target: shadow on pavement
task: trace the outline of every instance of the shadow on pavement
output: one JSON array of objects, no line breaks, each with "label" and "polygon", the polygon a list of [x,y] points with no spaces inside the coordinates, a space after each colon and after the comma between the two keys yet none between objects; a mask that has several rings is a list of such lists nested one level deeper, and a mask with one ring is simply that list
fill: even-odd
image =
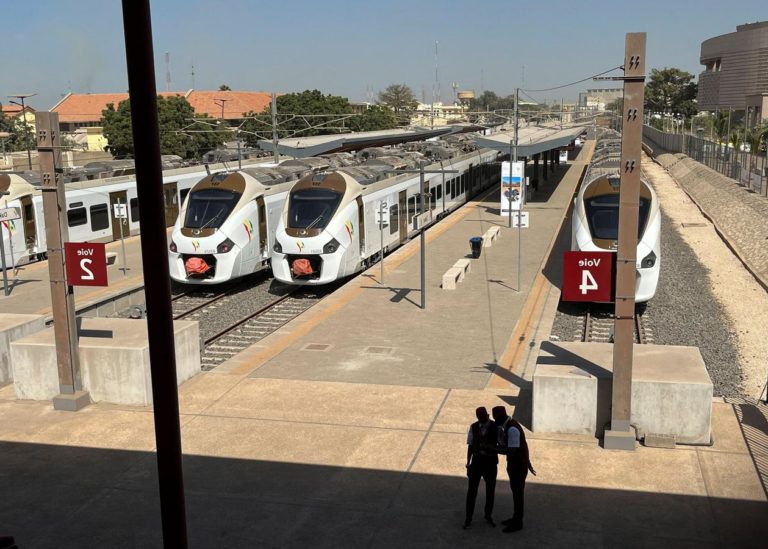
[{"label": "shadow on pavement", "polygon": [[[615,489],[598,489],[546,484],[547,471],[539,466],[538,482],[528,482],[525,530],[508,536],[485,525],[478,515],[472,530],[461,531],[466,482],[463,477],[186,455],[184,459],[187,511],[191,547],[486,547],[497,544],[523,543],[527,547],[545,546],[700,547],[760,547],[768,535],[768,503]],[[161,547],[161,540],[154,453],[4,442],[0,444],[3,497],[0,506],[0,535],[13,535],[21,548]],[[510,514],[513,502],[500,467],[495,516],[500,520]]]}]

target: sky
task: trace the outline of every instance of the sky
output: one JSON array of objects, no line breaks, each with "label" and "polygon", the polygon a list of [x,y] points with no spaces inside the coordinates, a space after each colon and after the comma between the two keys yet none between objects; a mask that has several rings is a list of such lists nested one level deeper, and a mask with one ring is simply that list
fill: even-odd
[{"label": "sky", "polygon": [[[768,19],[768,4],[763,0],[684,0],[630,2],[603,0],[524,2],[517,0],[409,0],[344,1],[340,0],[291,0],[286,2],[245,0],[153,0],[152,13],[157,89],[166,90],[165,52],[170,54],[171,90],[186,90],[192,87],[192,66],[196,89],[216,89],[223,83],[235,90],[294,92],[313,89],[363,102],[393,83],[407,83],[418,97],[431,102],[435,85],[435,41],[440,99],[452,102],[454,81],[460,90],[491,90],[502,96],[513,93],[516,86],[533,91],[575,81],[622,64],[625,32],[647,31],[647,68],[677,67],[697,75],[703,67],[698,63],[701,41],[734,31],[737,24]],[[121,3],[116,0],[38,0],[31,2],[0,0],[4,45],[0,51],[0,102],[7,103],[9,94],[36,93],[28,102],[38,110],[50,109],[65,93],[98,93],[127,91]],[[620,87],[618,82],[590,82],[549,92],[527,92],[537,101],[574,101],[586,87]]]}]

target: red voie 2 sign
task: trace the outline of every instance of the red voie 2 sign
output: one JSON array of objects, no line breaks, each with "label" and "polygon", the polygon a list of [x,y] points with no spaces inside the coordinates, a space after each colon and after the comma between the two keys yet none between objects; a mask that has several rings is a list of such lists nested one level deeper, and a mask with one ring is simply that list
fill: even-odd
[{"label": "red voie 2 sign", "polygon": [[611,252],[583,252],[569,251],[564,253],[563,270],[562,301],[610,302],[614,301],[615,267],[615,254]]},{"label": "red voie 2 sign", "polygon": [[73,286],[108,286],[105,244],[101,243],[80,243],[68,242],[64,244],[66,266],[67,284]]}]

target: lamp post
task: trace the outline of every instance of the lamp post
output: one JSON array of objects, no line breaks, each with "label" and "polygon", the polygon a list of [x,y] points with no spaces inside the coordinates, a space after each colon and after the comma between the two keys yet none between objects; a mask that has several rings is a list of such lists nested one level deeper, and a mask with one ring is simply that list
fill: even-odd
[{"label": "lamp post", "polygon": [[35,94],[17,94],[13,95],[9,95],[8,98],[15,98],[20,100],[20,102],[12,100],[9,102],[21,107],[24,127],[25,143],[28,159],[28,165],[30,172],[32,168],[31,152],[29,146],[30,137],[29,136],[29,128],[26,120],[25,99],[37,95]]}]

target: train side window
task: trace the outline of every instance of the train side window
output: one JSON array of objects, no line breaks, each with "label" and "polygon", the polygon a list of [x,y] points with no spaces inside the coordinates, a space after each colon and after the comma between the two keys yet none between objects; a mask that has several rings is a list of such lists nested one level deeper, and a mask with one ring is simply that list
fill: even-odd
[{"label": "train side window", "polygon": [[456,195],[456,179],[452,179],[451,182],[451,199],[454,199]]},{"label": "train side window", "polygon": [[437,198],[438,200],[442,199],[442,185],[438,185],[436,189],[437,193],[436,199]]},{"label": "train side window", "polygon": [[78,208],[67,210],[68,227],[74,227],[86,224],[87,222],[87,213],[85,207],[80,207]]},{"label": "train side window", "polygon": [[104,230],[109,228],[109,209],[107,204],[99,204],[91,207],[90,206],[91,227],[92,231],[97,231]]},{"label": "train side window", "polygon": [[140,217],[139,213],[138,198],[131,198],[130,201],[130,220],[135,223],[139,221]]},{"label": "train side window", "polygon": [[179,191],[180,199],[179,206],[183,205],[185,199],[190,191],[189,187],[188,189],[183,189]]},{"label": "train side window", "polygon": [[390,234],[396,234],[399,230],[398,205],[394,205],[390,207],[389,224]]},{"label": "train side window", "polygon": [[430,190],[430,210],[434,210],[436,207],[436,189],[437,188],[433,187]]}]

